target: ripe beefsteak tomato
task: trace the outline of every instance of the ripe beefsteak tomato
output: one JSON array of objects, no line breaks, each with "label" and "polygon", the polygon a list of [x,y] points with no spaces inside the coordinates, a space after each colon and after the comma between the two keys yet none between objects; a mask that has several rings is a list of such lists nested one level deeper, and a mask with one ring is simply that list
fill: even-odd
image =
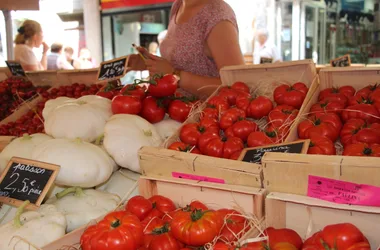
[{"label": "ripe beefsteak tomato", "polygon": [[162,101],[158,100],[151,96],[149,96],[143,100],[141,114],[142,117],[152,124],[157,123],[163,120],[165,116],[165,109],[163,104]]},{"label": "ripe beefsteak tomato", "polygon": [[358,96],[362,96],[360,97],[366,98],[368,97],[374,92],[380,88],[380,85],[376,84],[374,85],[370,85],[365,87],[358,91],[357,92],[355,95]]},{"label": "ripe beefsteak tomato", "polygon": [[348,223],[342,223],[340,224],[328,225],[321,231],[316,233],[304,242],[302,249],[317,250],[327,250],[331,249],[348,250],[369,250],[371,249],[368,241],[363,234],[357,227],[352,224]]},{"label": "ripe beefsteak tomato", "polygon": [[358,143],[354,144],[350,144],[345,147],[343,153],[344,156],[361,156],[376,157],[380,157],[380,145],[378,144],[369,145],[365,143]]},{"label": "ripe beefsteak tomato", "polygon": [[210,140],[204,148],[204,152],[202,151],[205,155],[221,158],[225,158],[228,159],[232,156],[231,155],[238,151],[240,151],[244,148],[244,144],[242,140],[240,138],[234,137],[227,138],[223,137],[218,137]]},{"label": "ripe beefsteak tomato", "polygon": [[270,112],[267,119],[269,124],[273,125],[275,127],[280,127],[285,124],[291,124],[297,116],[298,114],[298,110],[288,105],[278,105]]},{"label": "ripe beefsteak tomato", "polygon": [[223,220],[218,213],[214,211],[209,211],[195,210],[193,211],[180,211],[175,214],[170,224],[171,230],[175,238],[179,240],[187,245],[194,246],[202,246],[211,241],[218,235],[223,225]]},{"label": "ripe beefsteak tomato", "polygon": [[212,107],[215,107],[218,111],[218,113],[221,112],[228,110],[230,107],[230,106],[226,97],[218,96],[218,95],[210,98],[207,102],[208,105]]},{"label": "ripe beefsteak tomato", "polygon": [[355,95],[356,90],[351,86],[343,86],[339,88],[328,88],[321,91],[318,98],[320,101],[325,99],[327,97],[337,94],[342,94],[348,99]]},{"label": "ripe beefsteak tomato", "polygon": [[249,93],[243,92],[241,92],[236,98],[236,107],[242,110],[247,111],[249,105],[252,98],[252,97]]},{"label": "ripe beefsteak tomato", "polygon": [[167,148],[169,149],[182,152],[188,152],[196,154],[201,154],[201,153],[198,148],[194,147],[193,147],[182,142],[174,142]]},{"label": "ripe beefsteak tomato", "polygon": [[219,120],[219,112],[216,108],[212,106],[209,106],[205,108],[202,112],[200,117],[203,118],[208,118],[212,119]]},{"label": "ripe beefsteak tomato", "polygon": [[170,230],[169,224],[163,222],[161,225],[157,224],[155,228],[149,233],[144,235],[144,245],[146,249],[151,250],[179,250],[184,246],[181,242],[176,239],[175,239]]},{"label": "ripe beefsteak tomato", "polygon": [[336,155],[336,149],[334,143],[328,138],[324,136],[322,136],[318,134],[312,134],[310,137],[310,143],[309,148],[307,153],[309,154],[328,155]]},{"label": "ripe beefsteak tomato", "polygon": [[198,123],[188,123],[190,124],[185,124],[181,129],[180,133],[180,137],[181,141],[192,146],[193,146],[197,145],[199,137],[204,133],[207,132],[219,133],[219,127],[213,126],[205,127]]},{"label": "ripe beefsteak tomato", "polygon": [[329,101],[328,98],[324,100],[317,103],[313,104],[310,110],[310,113],[314,114],[319,113],[334,113],[340,115],[344,109],[345,108],[345,104],[343,102],[335,101]]},{"label": "ripe beefsteak tomato", "polygon": [[118,211],[116,212],[112,212],[107,215],[98,223],[87,228],[82,235],[80,239],[81,246],[83,250],[93,250],[116,249],[138,249],[143,243],[143,228],[138,218],[134,215],[126,211]]},{"label": "ripe beefsteak tomato", "polygon": [[168,97],[174,95],[177,89],[178,85],[178,80],[174,75],[168,74],[163,76],[161,75],[154,75],[150,81],[147,83],[151,83],[150,84],[148,88],[148,92],[151,96],[158,97]]},{"label": "ripe beefsteak tomato", "polygon": [[235,90],[237,90],[243,92],[250,93],[250,88],[243,82],[234,82],[236,83],[232,84],[231,88]]},{"label": "ripe beefsteak tomato", "polygon": [[343,127],[340,135],[342,144],[345,146],[349,144],[366,143],[370,145],[375,144],[380,144],[380,124],[378,123],[367,124],[364,120],[360,119],[350,119],[345,123]]},{"label": "ripe beefsteak tomato", "polygon": [[304,83],[298,82],[290,86],[286,84],[283,84],[277,87],[274,91],[274,101],[279,105],[288,105],[293,107],[297,109],[300,109],[307,94],[308,90],[307,86]]},{"label": "ripe beefsteak tomato", "polygon": [[252,121],[248,120],[240,120],[242,121],[238,121],[235,123],[225,131],[225,135],[229,138],[232,137],[236,137],[240,138],[243,142],[246,142],[248,138],[249,135],[253,132],[258,131],[258,127],[256,123]]},{"label": "ripe beefsteak tomato", "polygon": [[356,118],[365,120],[366,122],[370,124],[370,123],[379,122],[380,120],[380,114],[375,106],[368,104],[355,104],[357,105],[348,106],[342,113],[342,118],[344,122],[346,122],[351,119]]},{"label": "ripe beefsteak tomato", "polygon": [[219,241],[223,242],[232,243],[233,243],[239,240],[245,233],[249,231],[250,227],[248,222],[246,218],[241,215],[240,213],[235,210],[231,209],[221,209],[217,211],[224,220],[224,225],[221,232],[219,236]]},{"label": "ripe beefsteak tomato", "polygon": [[273,105],[272,101],[268,98],[263,96],[260,96],[256,98],[251,100],[247,109],[247,116],[252,118],[255,119],[260,119],[268,115],[272,110],[273,109]]},{"label": "ripe beefsteak tomato", "polygon": [[227,129],[230,127],[239,120],[241,120],[245,118],[246,116],[245,111],[242,110],[238,108],[232,108],[222,113],[219,123],[221,129]]},{"label": "ripe beefsteak tomato", "polygon": [[218,94],[220,96],[226,98],[229,104],[230,105],[232,106],[236,104],[236,97],[239,95],[240,91],[236,90],[229,86],[228,86],[221,88]]},{"label": "ripe beefsteak tomato", "polygon": [[249,147],[255,147],[269,145],[274,144],[278,141],[277,134],[274,132],[267,132],[269,131],[264,132],[260,131],[255,131],[257,132],[253,132],[248,136],[247,143]]},{"label": "ripe beefsteak tomato", "polygon": [[312,115],[303,121],[298,125],[298,134],[299,138],[304,139],[309,139],[312,133],[315,133],[327,137],[334,142],[338,139],[340,132],[342,128],[342,123],[338,115],[331,113],[326,114],[318,113],[319,114]]}]

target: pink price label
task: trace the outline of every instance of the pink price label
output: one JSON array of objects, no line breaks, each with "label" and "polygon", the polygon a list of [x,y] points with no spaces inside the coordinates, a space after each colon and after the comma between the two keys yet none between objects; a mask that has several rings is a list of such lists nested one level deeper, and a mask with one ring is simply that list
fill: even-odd
[{"label": "pink price label", "polygon": [[172,172],[172,177],[184,179],[200,181],[210,182],[214,183],[225,184],[225,181],[222,179],[215,178],[203,176],[194,175],[190,174],[176,172]]},{"label": "pink price label", "polygon": [[308,179],[308,196],[311,197],[341,204],[360,205],[365,206],[369,206],[380,207],[380,187],[373,186],[348,182],[310,175]]}]

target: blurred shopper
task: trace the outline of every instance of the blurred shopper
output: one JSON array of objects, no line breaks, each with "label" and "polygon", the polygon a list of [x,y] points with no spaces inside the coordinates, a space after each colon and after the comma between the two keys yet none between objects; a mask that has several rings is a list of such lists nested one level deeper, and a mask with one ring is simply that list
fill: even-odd
[{"label": "blurred shopper", "polygon": [[159,44],[156,54],[158,55],[156,56],[161,56],[160,50],[160,46],[164,39],[165,39],[167,32],[167,30],[163,30],[165,31],[161,31],[158,35],[157,39],[158,41],[158,46]]},{"label": "blurred shopper", "polygon": [[254,64],[260,64],[262,60],[268,61],[266,60],[271,59],[272,59],[272,63],[278,62],[282,62],[281,54],[275,45],[275,44],[268,41],[268,37],[269,35],[267,30],[265,29],[261,29],[257,31],[256,36],[256,42],[254,46],[254,51],[253,55],[254,59]]},{"label": "blurred shopper", "polygon": [[75,59],[73,58],[74,52],[73,48],[68,46],[69,47],[65,47],[64,52],[64,57],[67,62],[73,67],[71,68],[75,68],[74,65]]},{"label": "blurred shopper", "polygon": [[158,51],[159,44],[155,42],[151,42],[149,45],[148,50],[150,54],[157,55],[157,51]]},{"label": "blurred shopper", "polygon": [[47,70],[58,70],[58,60],[61,56],[63,47],[63,45],[59,43],[53,43],[51,46],[51,52],[47,57]]},{"label": "blurred shopper", "polygon": [[132,69],[137,70],[144,70],[148,69],[151,75],[158,73],[167,74],[175,74],[180,78],[179,87],[186,92],[199,96],[207,96],[214,92],[221,83],[219,71],[223,66],[238,65],[243,65],[244,61],[239,44],[238,29],[236,18],[232,8],[225,2],[221,0],[175,0],[171,10],[169,26],[165,39],[161,42],[160,49],[161,57],[150,54],[143,48],[139,46],[139,51],[150,59],[144,60],[137,55],[132,55],[129,60]]},{"label": "blurred shopper", "polygon": [[93,59],[92,59],[90,50],[86,48],[82,48],[84,49],[81,49],[80,54],[78,60],[78,66],[75,66],[76,64],[76,62],[74,62],[74,67],[76,68],[78,67],[81,69],[87,69],[94,68],[94,64]]},{"label": "blurred shopper", "polygon": [[[47,52],[49,47],[43,40],[43,34],[41,26],[38,22],[31,20],[26,20],[18,30],[15,40],[15,44],[14,50],[15,60],[20,62],[25,71],[32,71],[43,70],[47,69]],[[40,62],[38,60],[33,51],[33,48],[38,48],[43,44],[43,52],[42,57]]]}]

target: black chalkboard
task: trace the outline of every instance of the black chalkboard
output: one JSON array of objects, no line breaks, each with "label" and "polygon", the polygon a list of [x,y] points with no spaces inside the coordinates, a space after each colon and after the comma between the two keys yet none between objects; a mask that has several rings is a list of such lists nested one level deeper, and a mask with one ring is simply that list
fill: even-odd
[{"label": "black chalkboard", "polygon": [[274,63],[273,62],[273,58],[271,58],[261,57],[260,60],[260,64]]},{"label": "black chalkboard", "polygon": [[31,204],[40,205],[44,197],[58,174],[59,166],[36,161],[33,161],[17,157],[13,157],[1,177],[0,182],[0,201],[14,205],[24,201],[29,200]]},{"label": "black chalkboard", "polygon": [[349,67],[351,64],[351,59],[349,54],[345,55],[341,57],[331,60],[330,65],[333,67]]},{"label": "black chalkboard", "polygon": [[242,161],[247,162],[259,164],[261,164],[262,157],[263,157],[266,152],[272,152],[293,153],[306,153],[309,146],[310,141],[308,140],[302,140],[304,141],[299,141],[290,143],[286,143],[277,145],[273,145],[269,146],[252,148],[248,148],[243,151],[241,157],[240,157]]},{"label": "black chalkboard", "polygon": [[118,79],[124,76],[126,72],[127,66],[127,58],[129,57],[121,57],[123,58],[118,58],[110,61],[106,61],[101,64],[99,68],[98,75],[98,81],[109,81]]},{"label": "black chalkboard", "polygon": [[15,61],[6,61],[6,63],[9,69],[13,76],[26,76],[25,72],[22,67],[20,63]]}]

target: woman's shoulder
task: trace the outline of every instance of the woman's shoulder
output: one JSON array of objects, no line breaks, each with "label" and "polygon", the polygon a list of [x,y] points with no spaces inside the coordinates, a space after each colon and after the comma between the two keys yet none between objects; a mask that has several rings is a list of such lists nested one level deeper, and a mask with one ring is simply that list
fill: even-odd
[{"label": "woman's shoulder", "polygon": [[208,6],[208,10],[207,12],[215,14],[219,16],[223,16],[236,18],[233,10],[230,5],[223,0],[210,0],[210,4]]}]

